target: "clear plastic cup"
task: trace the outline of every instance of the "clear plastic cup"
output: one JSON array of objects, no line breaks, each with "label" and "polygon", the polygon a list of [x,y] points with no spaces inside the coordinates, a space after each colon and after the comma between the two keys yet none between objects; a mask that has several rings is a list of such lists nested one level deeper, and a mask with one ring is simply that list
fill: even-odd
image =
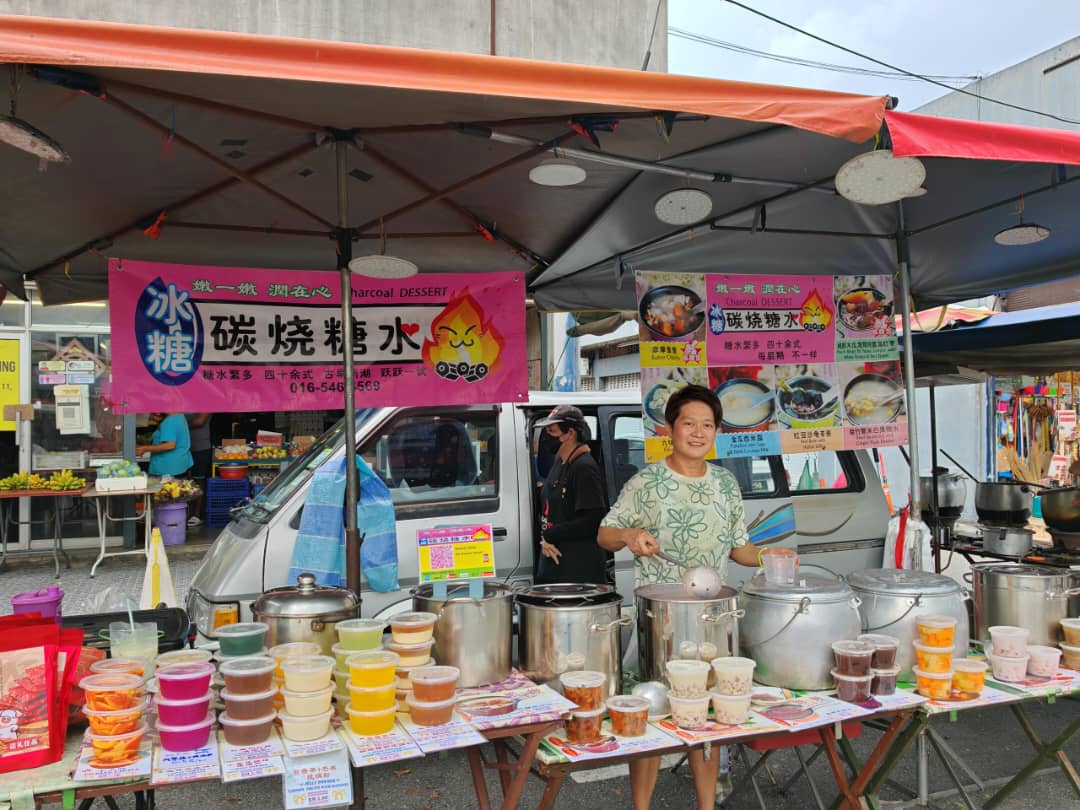
[{"label": "clear plastic cup", "polygon": [[151,664],[157,656],[159,631],[157,624],[153,622],[137,622],[133,625],[127,622],[110,622],[109,629],[110,654],[111,658],[136,658]]},{"label": "clear plastic cup", "polygon": [[665,667],[670,685],[669,695],[685,698],[705,696],[708,677],[711,670],[710,664],[699,660],[676,659],[666,662]]},{"label": "clear plastic cup", "polygon": [[333,692],[333,686],[328,686],[318,691],[298,692],[287,689],[280,690],[284,701],[285,712],[297,717],[320,715],[330,708]]},{"label": "clear plastic cup", "polygon": [[460,669],[450,666],[430,666],[414,668],[410,674],[410,681],[417,699],[423,701],[432,702],[448,699],[454,695],[460,675]]},{"label": "clear plastic cup", "polygon": [[1059,620],[1063,631],[1065,644],[1072,646],[1080,646],[1080,618],[1067,618]]},{"label": "clear plastic cup", "polygon": [[430,638],[426,641],[417,643],[403,644],[392,641],[388,641],[385,646],[388,651],[395,653],[400,657],[400,666],[407,667],[422,666],[431,656],[431,650],[434,644],[434,640]]},{"label": "clear plastic cup", "polygon": [[381,648],[383,634],[387,626],[387,622],[383,620],[371,619],[348,619],[336,623],[335,628],[338,634],[339,642],[344,649],[357,651]]},{"label": "clear plastic cup", "polygon": [[277,713],[272,712],[266,716],[243,720],[231,717],[227,712],[219,715],[217,720],[221,723],[226,742],[232,745],[241,746],[247,746],[259,744],[266,741],[270,736]]},{"label": "clear plastic cup", "polygon": [[858,641],[869,643],[875,646],[875,651],[872,657],[871,665],[872,669],[889,669],[894,667],[899,646],[899,640],[892,636],[881,634],[862,634],[857,637]]},{"label": "clear plastic cup", "polygon": [[211,711],[201,719],[193,723],[180,726],[173,726],[162,723],[160,719],[157,725],[158,737],[162,748],[169,751],[178,752],[192,751],[198,749],[207,744],[214,720],[214,715]]},{"label": "clear plastic cup", "polygon": [[991,626],[989,630],[992,646],[993,654],[999,657],[1014,658],[1019,658],[1027,655],[1027,647],[1030,631],[1025,628],[1010,626]]},{"label": "clear plastic cup", "polygon": [[357,686],[372,687],[384,686],[394,683],[397,670],[400,663],[400,658],[396,653],[380,650],[372,650],[355,653],[349,656],[347,663],[350,675],[350,683]]},{"label": "clear plastic cup", "polygon": [[867,642],[843,640],[832,644],[837,671],[844,675],[861,677],[869,674],[871,668],[873,655],[876,651],[875,645]]},{"label": "clear plastic cup", "polygon": [[954,651],[954,647],[937,648],[924,645],[918,642],[914,642],[913,646],[915,650],[917,664],[921,670],[932,672],[946,672],[951,670]]},{"label": "clear plastic cup", "polygon": [[773,584],[790,585],[795,584],[799,566],[799,560],[798,555],[794,550],[785,548],[767,548],[762,551],[760,556],[766,581]]},{"label": "clear plastic cup", "polygon": [[955,631],[957,621],[954,617],[939,615],[923,615],[916,617],[916,624],[919,640],[922,644],[932,647],[954,647]]},{"label": "clear plastic cup", "polygon": [[937,673],[926,672],[916,667],[912,669],[916,677],[917,692],[930,699],[947,700],[951,696],[953,672]]},{"label": "clear plastic cup", "polygon": [[840,700],[851,703],[864,703],[870,699],[873,675],[869,673],[865,675],[849,675],[834,669],[830,671],[836,682],[837,696]]},{"label": "clear plastic cup", "polygon": [[1028,663],[1028,673],[1037,676],[1051,678],[1057,675],[1062,651],[1055,647],[1039,645],[1028,645],[1027,650],[1030,657]]},{"label": "clear plastic cup", "polygon": [[267,624],[260,622],[248,622],[220,626],[215,632],[219,641],[221,655],[233,657],[258,654],[264,649],[264,641],[269,629]]},{"label": "clear plastic cup", "polygon": [[1018,682],[1026,679],[1028,663],[1030,656],[1025,654],[1021,657],[1005,656],[990,653],[988,657],[990,661],[995,680],[1006,682]]},{"label": "clear plastic cup", "polygon": [[603,672],[583,670],[564,674],[560,677],[564,696],[578,707],[582,711],[592,711],[603,707],[604,703],[603,695],[606,676]]},{"label": "clear plastic cup", "polygon": [[690,730],[703,728],[708,723],[708,713],[711,697],[708,693],[692,697],[681,697],[669,693],[668,698],[671,712],[672,720],[676,726]]},{"label": "clear plastic cup", "polygon": [[409,612],[395,615],[390,618],[390,626],[394,641],[397,643],[406,645],[423,643],[431,639],[437,617],[434,613],[426,612]]},{"label": "clear plastic cup", "polygon": [[871,694],[876,695],[885,696],[894,694],[896,689],[898,677],[900,672],[900,667],[894,666],[887,668],[871,668],[871,674],[872,678],[871,685]]},{"label": "clear plastic cup", "polygon": [[281,663],[281,668],[284,674],[285,685],[287,689],[298,692],[312,692],[324,689],[330,685],[335,663],[335,658],[328,656],[289,657]]},{"label": "clear plastic cup", "polygon": [[1060,646],[1062,653],[1062,662],[1064,666],[1072,670],[1080,670],[1080,646],[1075,646],[1063,643]]},{"label": "clear plastic cup", "polygon": [[952,660],[953,676],[952,685],[955,690],[975,695],[981,694],[985,686],[985,675],[988,665],[985,661],[974,659],[966,658]]},{"label": "clear plastic cup", "polygon": [[376,711],[360,711],[346,705],[345,712],[349,722],[349,726],[353,733],[359,736],[378,736],[392,731],[397,711],[396,706]]},{"label": "clear plastic cup", "polygon": [[274,659],[278,665],[273,675],[278,678],[285,677],[281,668],[282,662],[288,658],[294,657],[319,655],[323,652],[321,646],[312,642],[290,642],[277,645],[270,648],[267,654]]},{"label": "clear plastic cup", "polygon": [[751,698],[750,693],[735,695],[726,694],[712,691],[710,697],[716,722],[725,725],[740,725],[746,721],[749,714]]},{"label": "clear plastic cup", "polygon": [[733,656],[715,658],[710,662],[715,675],[715,682],[714,691],[720,695],[737,696],[748,695],[752,692],[753,675],[756,663],[753,659]]}]

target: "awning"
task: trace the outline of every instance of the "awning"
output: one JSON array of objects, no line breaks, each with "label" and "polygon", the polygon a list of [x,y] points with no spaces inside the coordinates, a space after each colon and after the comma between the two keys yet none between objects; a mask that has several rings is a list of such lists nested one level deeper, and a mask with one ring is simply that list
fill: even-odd
[{"label": "awning", "polygon": [[942,157],[1058,164],[1080,164],[1080,132],[947,118],[894,111],[886,111],[885,116],[894,153],[898,156]]}]

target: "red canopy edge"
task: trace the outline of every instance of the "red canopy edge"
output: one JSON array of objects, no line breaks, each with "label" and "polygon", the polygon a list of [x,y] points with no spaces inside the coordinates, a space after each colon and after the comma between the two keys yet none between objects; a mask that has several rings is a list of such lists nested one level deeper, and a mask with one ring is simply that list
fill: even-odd
[{"label": "red canopy edge", "polygon": [[0,62],[124,68],[254,77],[575,102],[622,108],[674,111],[786,125],[860,143],[879,132],[887,97],[879,97],[503,57],[198,30],[0,14]]},{"label": "red canopy edge", "polygon": [[886,110],[885,117],[896,156],[965,158],[1059,164],[1080,164],[1080,132],[1024,126],[964,120]]}]

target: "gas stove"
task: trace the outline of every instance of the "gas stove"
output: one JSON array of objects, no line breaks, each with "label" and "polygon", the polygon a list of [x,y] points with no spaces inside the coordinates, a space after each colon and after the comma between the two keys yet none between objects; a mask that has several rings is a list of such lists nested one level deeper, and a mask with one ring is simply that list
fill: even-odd
[{"label": "gas stove", "polygon": [[1068,532],[1047,527],[1053,541],[1053,551],[1074,555],[1080,562],[1080,532]]}]

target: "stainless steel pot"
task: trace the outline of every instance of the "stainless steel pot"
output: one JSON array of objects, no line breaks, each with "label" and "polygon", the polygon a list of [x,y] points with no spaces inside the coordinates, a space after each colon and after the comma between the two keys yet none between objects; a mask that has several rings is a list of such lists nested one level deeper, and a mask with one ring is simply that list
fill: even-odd
[{"label": "stainless steel pot", "polygon": [[325,655],[332,655],[332,646],[337,642],[336,622],[358,617],[360,612],[359,600],[353,592],[345,588],[318,586],[314,574],[302,573],[297,578],[297,585],[273,589],[262,594],[252,605],[253,620],[266,623],[269,627],[266,644],[270,646],[289,642],[304,641],[318,643]]},{"label": "stainless steel pot", "polygon": [[1032,488],[1025,484],[994,482],[982,482],[976,485],[975,503],[978,516],[984,523],[1011,525],[1022,525],[1029,519],[1033,498]]},{"label": "stainless steel pot", "polygon": [[1069,532],[1080,532],[1080,487],[1043,490],[1040,494],[1040,500],[1043,519],[1047,526],[1053,529]]},{"label": "stainless steel pot", "polygon": [[[939,474],[937,479],[938,506],[939,510],[961,508],[965,505],[967,490],[965,477],[961,474],[945,472]],[[933,503],[934,480],[933,476],[920,476],[920,501],[924,509],[930,509]]]},{"label": "stainless steel pot", "polygon": [[1033,545],[1033,531],[1028,529],[1015,526],[984,526],[981,530],[983,550],[990,553],[1013,557],[1022,557],[1030,551]]},{"label": "stainless steel pot", "polygon": [[512,630],[514,594],[508,586],[495,582],[484,582],[483,597],[475,599],[468,597],[468,584],[449,585],[446,600],[435,599],[432,584],[422,584],[412,591],[414,610],[434,613],[437,617],[434,629],[434,643],[432,654],[438,664],[454,666],[460,670],[459,687],[470,687],[503,681],[511,674]]},{"label": "stainless steel pot", "polygon": [[745,612],[741,628],[741,645],[743,654],[756,660],[755,679],[767,685],[795,689],[818,690],[832,688],[835,682],[830,674],[834,660],[831,644],[837,640],[854,639],[861,632],[860,603],[851,587],[839,579],[803,575],[795,585],[782,585],[766,582],[762,575],[758,575],[743,585],[738,602]]},{"label": "stainless steel pot", "polygon": [[604,672],[607,676],[607,696],[614,696],[622,692],[622,646],[620,629],[633,623],[630,617],[620,617],[622,597],[607,585],[567,584],[535,585],[516,596],[518,615],[518,667],[525,675],[537,683],[555,682],[563,672],[582,669]]},{"label": "stainless steel pot", "polygon": [[718,657],[738,655],[739,647],[739,620],[743,615],[737,604],[737,591],[725,586],[715,599],[698,599],[688,595],[682,584],[653,584],[635,588],[635,601],[638,635],[639,680],[644,681],[666,681],[666,661],[681,658],[698,658],[709,660]]},{"label": "stainless steel pot", "polygon": [[971,578],[974,587],[975,635],[982,642],[989,642],[989,627],[1003,625],[1024,627],[1030,631],[1029,644],[1055,646],[1063,640],[1059,619],[1080,615],[1080,573],[1061,568],[1010,563],[985,563],[972,565]]},{"label": "stainless steel pot", "polygon": [[901,678],[909,678],[915,662],[913,643],[918,639],[916,620],[919,615],[944,615],[956,618],[955,648],[957,657],[963,657],[969,645],[969,622],[964,592],[959,583],[947,576],[927,572],[901,569],[870,569],[849,574],[847,582],[860,600],[859,610],[863,633],[879,633],[897,638],[900,642],[897,655],[897,665],[901,667]]}]

